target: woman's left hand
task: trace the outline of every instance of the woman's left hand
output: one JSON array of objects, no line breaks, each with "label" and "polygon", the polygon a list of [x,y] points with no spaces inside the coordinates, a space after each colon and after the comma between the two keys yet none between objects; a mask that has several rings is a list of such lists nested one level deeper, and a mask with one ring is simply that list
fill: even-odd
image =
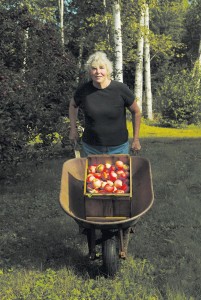
[{"label": "woman's left hand", "polygon": [[134,139],[132,143],[131,147],[133,151],[140,151],[141,149],[141,147],[139,139]]}]

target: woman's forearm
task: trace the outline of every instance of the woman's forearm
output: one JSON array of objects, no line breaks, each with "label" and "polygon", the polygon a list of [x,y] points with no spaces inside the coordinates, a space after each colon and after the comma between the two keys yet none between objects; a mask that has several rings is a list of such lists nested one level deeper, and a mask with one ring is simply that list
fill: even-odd
[{"label": "woman's forearm", "polygon": [[74,100],[71,100],[69,107],[69,112],[70,126],[69,139],[72,140],[77,140],[78,138],[78,133],[76,124],[78,113],[78,107],[76,107]]},{"label": "woman's forearm", "polygon": [[70,102],[69,109],[69,113],[70,125],[72,129],[76,129],[76,124],[78,113],[78,107],[76,107],[74,102],[72,99]]}]

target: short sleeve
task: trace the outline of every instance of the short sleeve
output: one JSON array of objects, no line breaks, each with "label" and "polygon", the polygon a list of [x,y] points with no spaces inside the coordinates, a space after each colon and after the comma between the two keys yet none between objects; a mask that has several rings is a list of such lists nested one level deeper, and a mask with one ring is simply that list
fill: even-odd
[{"label": "short sleeve", "polygon": [[122,84],[122,96],[124,100],[125,104],[126,107],[130,107],[133,103],[135,98],[134,94],[129,88],[126,84]]}]

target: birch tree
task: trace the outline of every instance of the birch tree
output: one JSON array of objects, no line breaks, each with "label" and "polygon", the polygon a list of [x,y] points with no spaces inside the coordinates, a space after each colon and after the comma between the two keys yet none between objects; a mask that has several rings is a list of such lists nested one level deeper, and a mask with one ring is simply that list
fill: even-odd
[{"label": "birch tree", "polygon": [[150,56],[150,51],[149,32],[149,6],[146,2],[145,7],[145,12],[144,16],[145,24],[145,29],[144,48],[144,59],[145,79],[145,94],[147,110],[147,115],[148,119],[152,120],[153,119],[152,104],[152,99],[151,80],[151,75]]},{"label": "birch tree", "polygon": [[60,17],[60,25],[61,39],[61,43],[64,51],[65,38],[64,40],[64,0],[58,0],[59,13]]},{"label": "birch tree", "polygon": [[113,4],[113,10],[114,28],[114,34],[115,52],[115,79],[118,81],[123,82],[123,58],[122,41],[121,22],[121,17],[120,2],[119,0],[115,0]]},{"label": "birch tree", "polygon": [[134,87],[135,93],[135,99],[137,99],[141,111],[142,111],[142,107],[143,87],[143,64],[144,44],[144,8],[142,8],[140,14],[140,18],[138,34],[137,51],[137,59],[135,73],[135,83]]}]

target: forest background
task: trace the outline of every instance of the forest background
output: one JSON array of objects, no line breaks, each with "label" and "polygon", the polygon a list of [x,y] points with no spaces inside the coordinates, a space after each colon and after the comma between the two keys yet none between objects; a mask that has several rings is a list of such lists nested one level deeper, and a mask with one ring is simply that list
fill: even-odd
[{"label": "forest background", "polygon": [[[139,42],[143,37],[149,47],[151,94],[151,116],[147,111],[148,104],[146,91],[146,83],[143,79],[146,69],[141,68],[142,103],[141,107],[144,119],[152,122],[156,125],[168,127],[183,127],[200,122],[201,91],[200,87],[201,49],[201,3],[197,1],[178,0],[138,1],[133,0],[125,1],[85,0],[51,1],[2,0],[0,6],[0,24],[1,32],[0,55],[0,130],[1,178],[5,177],[9,171],[24,159],[39,158],[51,152],[52,141],[56,138],[64,148],[68,146],[68,104],[77,86],[86,80],[83,65],[89,55],[98,50],[105,51],[115,65],[118,56],[116,50],[115,37],[117,33],[115,27],[114,6],[118,5],[121,19],[122,63],[123,80],[134,92],[137,79],[136,71],[140,61]],[[145,6],[149,9],[149,26],[142,25],[140,19]],[[38,136],[41,142],[31,148],[27,146]]]}]

